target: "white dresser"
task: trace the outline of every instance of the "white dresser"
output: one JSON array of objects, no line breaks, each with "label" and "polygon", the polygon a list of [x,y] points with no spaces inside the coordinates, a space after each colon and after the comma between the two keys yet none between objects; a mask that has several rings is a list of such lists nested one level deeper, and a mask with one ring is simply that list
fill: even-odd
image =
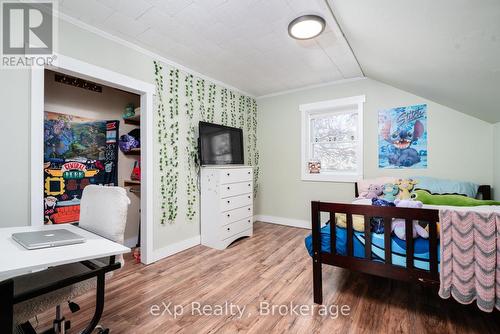
[{"label": "white dresser", "polygon": [[253,232],[253,171],[252,167],[246,166],[211,166],[201,168],[201,244],[221,250],[224,249],[235,240],[244,236],[252,236]]}]

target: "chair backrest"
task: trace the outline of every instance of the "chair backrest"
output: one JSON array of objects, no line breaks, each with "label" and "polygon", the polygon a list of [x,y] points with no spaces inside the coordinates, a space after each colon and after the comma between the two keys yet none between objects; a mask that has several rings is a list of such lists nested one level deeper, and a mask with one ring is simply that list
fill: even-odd
[{"label": "chair backrest", "polygon": [[125,189],[120,187],[114,187],[93,185],[89,185],[84,188],[80,205],[80,215],[79,226],[84,229],[121,244],[124,242],[124,234],[126,225],[128,206],[130,202]]}]

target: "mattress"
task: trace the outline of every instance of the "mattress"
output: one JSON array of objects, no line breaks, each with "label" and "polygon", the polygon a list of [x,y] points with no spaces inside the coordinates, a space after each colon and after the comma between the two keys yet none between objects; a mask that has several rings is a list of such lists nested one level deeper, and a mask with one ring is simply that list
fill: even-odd
[{"label": "mattress", "polygon": [[[414,239],[414,267],[425,270],[430,270],[429,259],[429,239],[419,238]],[[392,235],[391,240],[391,245],[392,255],[391,253],[392,264],[397,266],[406,267],[406,242]],[[384,234],[371,233],[372,243],[371,261],[385,262]],[[353,255],[357,258],[365,258],[365,237],[364,233],[354,231],[353,236]],[[347,232],[346,228],[336,226],[336,253],[340,255],[347,255]],[[331,249],[330,240],[331,236],[330,229],[330,223],[321,229],[321,252],[326,253],[331,253]],[[305,246],[312,257],[312,235],[305,237]],[[438,264],[440,261],[439,244],[437,251],[438,257]]]}]

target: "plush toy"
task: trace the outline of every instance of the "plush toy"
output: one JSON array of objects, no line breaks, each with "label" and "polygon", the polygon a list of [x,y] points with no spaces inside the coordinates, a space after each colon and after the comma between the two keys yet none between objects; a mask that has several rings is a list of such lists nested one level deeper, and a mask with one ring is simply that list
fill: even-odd
[{"label": "plush toy", "polygon": [[394,202],[395,198],[396,200],[396,196],[399,192],[399,189],[397,185],[390,183],[388,183],[384,185],[383,190],[383,199],[390,202]]},{"label": "plush toy", "polygon": [[[405,225],[405,219],[393,219],[392,224],[392,231],[398,238],[402,240],[406,240]],[[423,203],[419,201],[405,200],[401,200],[397,199],[394,203],[396,207],[415,208],[423,208]],[[429,236],[428,231],[417,223],[418,222],[413,222],[413,238],[419,236],[423,238],[428,238]]]},{"label": "plush toy", "polygon": [[401,200],[407,200],[411,198],[411,192],[416,184],[418,182],[412,179],[399,179],[396,183],[399,189],[399,194],[397,198]]},{"label": "plush toy", "polygon": [[[382,217],[373,217],[370,219],[371,231],[371,232],[379,234],[383,234],[384,232],[384,222]],[[383,199],[373,198],[372,199],[372,205],[376,206],[389,207],[394,207],[395,205],[394,203]]]},{"label": "plush toy", "polygon": [[500,202],[496,201],[488,200],[480,200],[460,195],[444,195],[432,194],[425,190],[414,190],[411,195],[413,199],[423,202],[424,204],[435,205],[443,205],[454,206],[469,207],[487,205],[495,205],[500,206]]},{"label": "plush toy", "polygon": [[360,195],[361,198],[369,199],[376,198],[382,194],[382,186],[373,184],[371,184],[366,192],[362,192]]},{"label": "plush toy", "polygon": [[[364,232],[364,216],[356,215],[352,215],[352,219],[353,227],[354,230],[360,232]],[[335,216],[336,223],[337,227],[346,228],[347,228],[347,218],[345,213],[336,213]]]},{"label": "plush toy", "polygon": [[376,206],[389,207],[394,207],[395,205],[393,202],[385,200],[386,199],[378,198],[372,198],[372,205]]}]

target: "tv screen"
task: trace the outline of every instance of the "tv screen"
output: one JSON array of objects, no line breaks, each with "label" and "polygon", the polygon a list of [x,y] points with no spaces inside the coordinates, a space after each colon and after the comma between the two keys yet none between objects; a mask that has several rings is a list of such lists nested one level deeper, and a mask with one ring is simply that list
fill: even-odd
[{"label": "tv screen", "polygon": [[216,165],[239,164],[244,164],[243,147],[243,136],[242,129],[204,122],[199,122],[199,141],[200,161],[201,165]]}]

